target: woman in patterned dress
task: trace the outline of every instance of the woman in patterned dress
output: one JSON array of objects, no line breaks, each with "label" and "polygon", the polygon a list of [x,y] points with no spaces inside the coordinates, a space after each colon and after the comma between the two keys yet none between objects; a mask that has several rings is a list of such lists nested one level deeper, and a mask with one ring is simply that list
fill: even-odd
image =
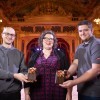
[{"label": "woman in patterned dress", "polygon": [[69,62],[65,55],[62,51],[57,49],[57,40],[54,33],[52,32],[54,31],[47,30],[43,32],[40,37],[38,41],[39,45],[40,46],[42,50],[35,52],[31,57],[29,61],[29,68],[34,66],[37,70],[38,74],[37,77],[37,81],[33,83],[30,84],[30,96],[31,100],[72,100],[71,97],[72,93],[71,95],[72,90],[71,88],[66,90],[67,89],[62,88],[57,84],[55,84],[55,75],[57,70],[67,70],[69,67]]}]

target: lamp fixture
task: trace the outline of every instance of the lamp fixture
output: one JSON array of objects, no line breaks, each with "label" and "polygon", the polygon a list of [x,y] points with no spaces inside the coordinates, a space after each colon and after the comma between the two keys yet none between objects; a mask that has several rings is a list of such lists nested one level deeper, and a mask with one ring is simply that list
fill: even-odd
[{"label": "lamp fixture", "polygon": [[94,21],[96,24],[100,24],[100,18],[96,18],[98,19],[94,19]]},{"label": "lamp fixture", "polygon": [[2,19],[0,19],[0,23],[2,23]]}]

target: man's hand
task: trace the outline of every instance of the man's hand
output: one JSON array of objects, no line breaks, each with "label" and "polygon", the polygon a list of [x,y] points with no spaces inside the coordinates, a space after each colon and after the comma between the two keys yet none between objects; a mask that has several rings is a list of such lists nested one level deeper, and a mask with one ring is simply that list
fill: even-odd
[{"label": "man's hand", "polygon": [[64,70],[65,76],[67,80],[70,76],[71,76],[69,71],[68,70]]},{"label": "man's hand", "polygon": [[26,75],[25,75],[21,73],[15,73],[14,76],[14,78],[22,82],[28,82]]},{"label": "man's hand", "polygon": [[69,88],[74,86],[75,85],[76,85],[74,81],[75,80],[69,80],[65,82],[62,83],[64,84],[60,84],[58,85],[64,88]]}]

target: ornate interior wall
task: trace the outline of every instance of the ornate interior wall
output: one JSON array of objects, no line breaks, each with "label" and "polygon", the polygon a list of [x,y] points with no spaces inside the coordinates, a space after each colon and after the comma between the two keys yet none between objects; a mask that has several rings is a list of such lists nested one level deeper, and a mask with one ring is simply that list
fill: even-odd
[{"label": "ornate interior wall", "polygon": [[[77,23],[81,20],[86,18],[92,21],[95,17],[96,15],[100,16],[100,13],[97,12],[100,10],[100,8],[98,5],[93,11],[93,14],[92,11],[92,10],[86,9],[85,10],[84,5],[86,5],[85,7],[91,8],[95,6],[96,2],[96,1],[90,0],[90,2],[82,2],[82,4],[77,0],[76,1],[72,0],[77,4],[71,3],[70,1],[66,2],[59,1],[59,2],[55,0],[55,2],[48,2],[45,0],[43,3],[41,0],[39,1],[39,0],[34,3],[30,0],[29,1],[27,4],[22,3],[22,5],[18,4],[20,3],[20,1],[16,2],[18,1],[15,2],[12,0],[12,3],[10,2],[9,1],[7,6],[8,8],[5,12],[5,8],[4,11],[0,9],[0,19],[1,17],[3,21],[4,22],[0,23],[0,32],[2,32],[2,28],[6,26],[10,26],[14,28],[15,29],[17,34],[16,39],[14,43],[15,48],[16,47],[23,52],[24,52],[26,60],[28,61],[29,55],[30,57],[32,47],[37,47],[37,40],[40,35],[42,31],[47,30],[53,30],[55,33],[58,39],[58,41],[59,47],[63,48],[68,56],[69,56],[71,62],[73,59],[76,47],[81,43],[81,39],[80,41],[77,31]],[[96,25],[93,21],[94,29],[94,33],[96,37],[100,38],[100,25]],[[2,2],[4,3],[0,4],[2,7],[8,3],[3,1]],[[39,3],[41,1],[42,3],[40,6]],[[89,16],[90,12],[91,14],[93,15]],[[2,42],[2,40],[0,37],[0,41]],[[87,5],[90,4],[91,4],[91,6]],[[22,0],[21,0],[22,2],[24,1]],[[69,5],[70,2],[70,7]],[[91,2],[93,1],[93,3]],[[66,3],[66,5],[64,4]],[[9,8],[10,6],[10,10]],[[73,6],[73,10],[72,8]],[[80,10],[79,8],[80,6]],[[66,8],[67,7],[69,8]]]}]

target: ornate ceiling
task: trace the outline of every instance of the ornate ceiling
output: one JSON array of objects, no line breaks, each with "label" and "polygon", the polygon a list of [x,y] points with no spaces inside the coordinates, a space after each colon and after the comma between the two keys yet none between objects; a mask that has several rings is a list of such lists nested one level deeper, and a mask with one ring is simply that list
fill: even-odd
[{"label": "ornate ceiling", "polygon": [[96,17],[100,17],[100,9],[99,4],[100,6],[100,0],[0,0],[0,7],[3,11],[4,15],[10,20],[14,17],[18,17],[17,18],[21,17],[23,18],[25,16],[30,16],[30,15],[34,16],[51,15],[64,16],[81,17],[88,18],[92,19]]}]

